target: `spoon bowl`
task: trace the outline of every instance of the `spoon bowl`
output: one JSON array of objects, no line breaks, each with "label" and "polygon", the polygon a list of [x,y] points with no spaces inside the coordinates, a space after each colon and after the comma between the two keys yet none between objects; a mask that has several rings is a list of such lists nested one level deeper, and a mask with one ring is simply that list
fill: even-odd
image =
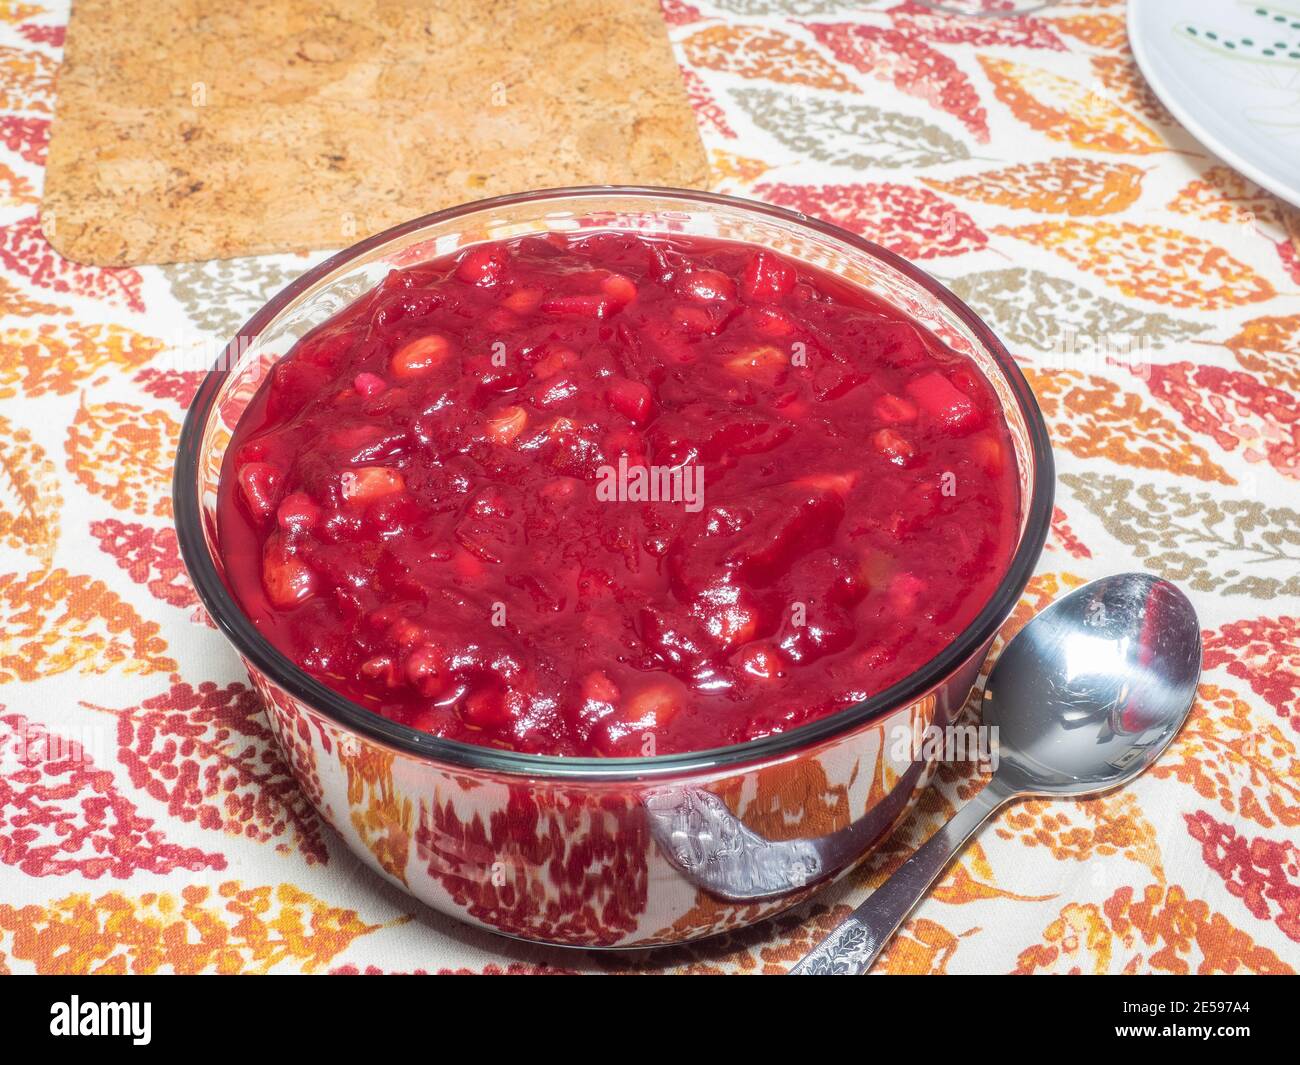
[{"label": "spoon bowl", "polygon": [[1123,785],[1145,770],[1163,751],[1181,727],[1194,700],[1201,667],[1200,627],[1191,603],[1172,583],[1144,573],[1129,573],[1097,580],[1058,600],[1033,619],[1004,650],[986,684],[982,712],[984,726],[997,728],[998,779],[1016,795],[1085,795]]},{"label": "spoon bowl", "polygon": [[1181,728],[1194,702],[1201,666],[1201,631],[1193,606],[1173,584],[1148,574],[1130,573],[1099,579],[1063,597],[1030,621],[1003,651],[985,686],[982,726],[997,730],[988,738],[997,763],[992,779],[791,972],[796,975],[853,974],[866,972],[899,926],[962,847],[994,812],[1010,801],[1029,796],[1086,796],[1125,785],[1155,761]]}]

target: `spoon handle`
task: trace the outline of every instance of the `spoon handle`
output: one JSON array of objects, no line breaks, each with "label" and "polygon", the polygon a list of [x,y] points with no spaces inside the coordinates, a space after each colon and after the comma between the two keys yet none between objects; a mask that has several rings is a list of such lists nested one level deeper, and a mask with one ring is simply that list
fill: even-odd
[{"label": "spoon handle", "polygon": [[790,971],[790,975],[857,975],[867,972],[887,942],[958,852],[993,813],[1015,796],[995,778],[937,831],[848,917]]}]

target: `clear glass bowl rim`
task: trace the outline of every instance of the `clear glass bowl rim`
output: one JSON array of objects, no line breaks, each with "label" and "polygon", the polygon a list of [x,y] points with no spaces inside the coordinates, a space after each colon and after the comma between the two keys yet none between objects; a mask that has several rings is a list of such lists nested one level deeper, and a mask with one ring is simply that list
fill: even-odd
[{"label": "clear glass bowl rim", "polygon": [[[174,512],[181,554],[200,599],[216,625],[242,656],[268,680],[339,727],[404,754],[450,766],[527,778],[609,781],[684,776],[776,759],[833,739],[928,694],[988,642],[1019,599],[1037,563],[1049,531],[1054,501],[1054,463],[1047,428],[1033,393],[1018,366],[990,328],[954,293],[904,258],[837,225],[774,205],[723,194],[670,187],[603,185],[536,190],[469,202],[416,218],[366,238],[313,267],[281,290],[249,319],[203,379],[188,410],[179,439],[173,479]],[[496,207],[590,196],[652,197],[743,210],[793,223],[840,241],[906,275],[957,314],[992,355],[1013,392],[1025,424],[1034,466],[1023,532],[1006,574],[985,607],[962,633],[933,658],[898,683],[864,701],[791,730],[735,745],[683,753],[636,758],[567,757],[529,754],[463,743],[430,735],[367,710],[311,677],[269,643],[243,614],[212,562],[204,536],[197,478],[203,430],[239,343],[257,336],[296,297],[323,276],[386,243],[425,227]]]}]

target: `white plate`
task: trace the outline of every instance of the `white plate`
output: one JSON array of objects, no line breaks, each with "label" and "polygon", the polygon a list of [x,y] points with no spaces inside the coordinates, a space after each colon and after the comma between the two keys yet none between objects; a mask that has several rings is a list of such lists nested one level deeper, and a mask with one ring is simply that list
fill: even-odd
[{"label": "white plate", "polygon": [[1192,135],[1232,167],[1290,203],[1300,206],[1300,0],[1130,0],[1128,7],[1128,34],[1136,62],[1159,98]]}]

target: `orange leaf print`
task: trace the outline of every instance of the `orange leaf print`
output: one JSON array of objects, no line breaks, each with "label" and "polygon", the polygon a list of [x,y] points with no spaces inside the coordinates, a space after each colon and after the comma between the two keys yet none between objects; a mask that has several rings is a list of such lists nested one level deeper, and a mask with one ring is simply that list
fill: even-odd
[{"label": "orange leaf print", "polygon": [[1151,89],[1130,55],[1126,52],[1120,55],[1092,56],[1090,63],[1095,81],[1094,94],[1107,96],[1115,103],[1156,124],[1168,126],[1176,125],[1176,121]]},{"label": "orange leaf print", "polygon": [[716,25],[693,34],[681,43],[687,57],[694,66],[779,82],[850,92],[860,91],[842,72],[806,43],[776,30],[754,25]]},{"label": "orange leaf print", "polygon": [[979,60],[994,88],[995,95],[1025,124],[1051,138],[1079,149],[1131,154],[1146,154],[1168,150],[1164,140],[1152,129],[1123,108],[1079,83],[1046,70],[980,54]]},{"label": "orange leaf print", "polygon": [[65,445],[68,468],[88,491],[105,499],[118,510],[167,517],[171,514],[170,484],[175,446],[180,427],[166,412],[118,402],[95,405],[86,404],[84,398],[73,419]]},{"label": "orange leaf print", "polygon": [[70,308],[33,299],[7,280],[0,278],[0,306],[4,307],[6,316],[17,317],[68,315],[72,313]]},{"label": "orange leaf print", "polygon": [[1288,829],[1300,825],[1300,764],[1295,745],[1273,722],[1253,713],[1251,707],[1231,690],[1204,682],[1187,723],[1165,755],[1149,771],[1158,778],[1179,780],[1204,798],[1218,803],[1222,809],[1269,829],[1278,824]]},{"label": "orange leaf print", "polygon": [[933,189],[986,203],[1050,214],[1067,214],[1073,216],[1104,215],[1123,211],[1139,197],[1144,170],[1129,164],[1105,162],[1080,158],[1060,158],[1044,162],[1020,164],[1005,169],[969,175],[947,180],[922,178],[922,182]]},{"label": "orange leaf print", "polygon": [[738,155],[719,149],[714,149],[710,156],[710,167],[716,186],[729,181],[744,187],[750,185],[770,169],[769,165],[761,160]]},{"label": "orange leaf print", "polygon": [[1109,379],[1073,371],[1041,373],[1024,366],[1024,372],[1052,428],[1053,443],[1081,458],[1103,457],[1124,466],[1167,471],[1221,484],[1236,484],[1235,480],[1209,458],[1208,454],[1162,413],[1145,405],[1137,394],[1123,392]]},{"label": "orange leaf print", "polygon": [[1222,343],[1234,353],[1239,364],[1245,369],[1257,375],[1266,386],[1300,392],[1300,315],[1285,316],[1267,316],[1248,321],[1237,334]]},{"label": "orange leaf print", "polygon": [[890,942],[875,966],[875,971],[892,975],[934,975],[946,973],[948,964],[958,948],[960,937],[933,921],[923,918],[917,918],[907,923]]},{"label": "orange leaf print", "polygon": [[0,162],[0,206],[22,206],[36,203],[39,198],[28,180],[4,164]]},{"label": "orange leaf print", "polygon": [[165,655],[167,648],[156,623],[146,621],[103,582],[57,570],[46,573],[0,575],[0,683],[16,680],[28,681],[74,669],[83,674],[100,674],[117,667],[134,674],[176,671],[177,663]]},{"label": "orange leaf print", "polygon": [[1225,223],[1249,223],[1259,219],[1275,221],[1280,218],[1283,208],[1280,201],[1227,167],[1215,166],[1209,168],[1198,178],[1185,185],[1166,206],[1170,211],[1210,221]]},{"label": "orange leaf print", "polygon": [[993,878],[993,872],[979,845],[975,844],[968,851],[965,857],[956,863],[944,874],[931,893],[933,898],[950,905],[954,905],[1002,898],[1020,901],[1043,901],[1055,896],[1031,896],[1019,894],[997,887],[990,882]]},{"label": "orange leaf print", "polygon": [[22,393],[30,397],[51,393],[63,395],[70,394],[79,383],[109,365],[133,369],[152,359],[164,346],[162,342],[115,324],[43,323],[36,328],[10,328],[0,333],[0,400]]},{"label": "orange leaf print", "polygon": [[992,227],[992,232],[1022,240],[1050,250],[1106,282],[1127,296],[1151,300],[1174,307],[1219,310],[1270,299],[1277,293],[1267,280],[1217,246],[1197,236],[1159,226],[1128,223],[1054,221],[1014,227]]},{"label": "orange leaf print", "polygon": [[0,543],[25,552],[47,567],[51,564],[59,533],[58,518],[62,503],[56,467],[26,429],[12,425],[7,419],[0,417]]},{"label": "orange leaf print", "polygon": [[1146,867],[1158,881],[1164,876],[1155,828],[1145,817],[1139,804],[1131,794],[1119,794],[1072,802],[1040,800],[1025,800],[1003,810],[995,824],[996,835],[1004,839],[1017,840],[1029,847],[1042,846],[1057,860],[1083,862],[1099,857],[1121,855]]},{"label": "orange leaf print", "polygon": [[332,907],[291,884],[246,888],[231,880],[215,889],[191,884],[176,894],[149,892],[133,897],[115,891],[93,898],[87,893],[74,893],[47,905],[0,906],[0,942],[7,940],[11,960],[29,962],[37,974],[222,974],[265,973],[279,966],[309,973],[326,966],[355,940],[381,927],[364,923],[353,910]]},{"label": "orange leaf print", "polygon": [[14,24],[24,22],[33,17],[44,13],[44,9],[37,5],[23,3],[16,0],[0,0],[0,20]]},{"label": "orange leaf print", "polygon": [[1171,211],[1211,221],[1237,225],[1263,236],[1273,244],[1283,268],[1300,284],[1300,211],[1285,204],[1274,196],[1225,166],[1213,166],[1183,188],[1167,206]]},{"label": "orange leaf print", "polygon": [[347,775],[347,790],[351,821],[360,838],[372,853],[382,869],[403,884],[407,882],[406,872],[413,829],[413,809],[409,798],[399,798],[395,792],[392,777],[393,755],[367,746],[352,753],[340,747],[339,757]]},{"label": "orange leaf print", "polygon": [[0,46],[0,110],[9,111],[50,113],[53,109],[55,61],[39,50]]},{"label": "orange leaf print", "polygon": [[1100,13],[1101,14],[1084,14],[1052,19],[1051,24],[1056,31],[1072,37],[1094,47],[1104,49],[1118,49],[1125,48],[1127,44],[1127,33],[1124,18],[1120,15]]},{"label": "orange leaf print", "polygon": [[1189,898],[1182,887],[1149,884],[1138,894],[1133,887],[1121,887],[1101,905],[1072,903],[1061,909],[1060,916],[1046,927],[1041,942],[1021,951],[1014,973],[1023,975],[1045,972],[1103,974],[1155,970],[1179,974],[1243,973],[1288,974],[1294,971],[1271,950],[1258,944],[1201,900]]}]

